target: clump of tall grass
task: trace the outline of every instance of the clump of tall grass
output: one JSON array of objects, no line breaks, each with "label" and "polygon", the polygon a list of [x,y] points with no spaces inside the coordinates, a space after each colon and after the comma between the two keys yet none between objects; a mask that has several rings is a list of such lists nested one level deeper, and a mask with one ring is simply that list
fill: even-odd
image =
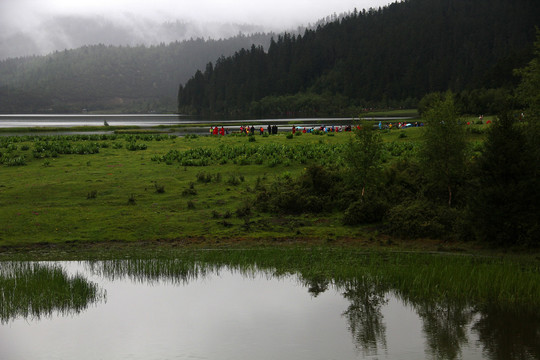
[{"label": "clump of tall grass", "polygon": [[188,188],[183,190],[182,193],[183,196],[188,196],[197,195],[197,190],[196,190],[193,182],[190,182],[189,186]]},{"label": "clump of tall grass", "polygon": [[245,202],[243,204],[236,209],[235,213],[238,218],[244,218],[250,216],[252,212],[252,207],[251,203]]},{"label": "clump of tall grass", "polygon": [[159,184],[156,182],[155,181],[154,185],[156,193],[164,193],[165,191],[165,186],[161,184]]},{"label": "clump of tall grass", "polygon": [[95,199],[97,196],[97,191],[95,190],[93,190],[87,193],[87,197],[85,198],[90,199]]},{"label": "clump of tall grass", "polygon": [[104,292],[100,290],[96,284],[89,282],[81,276],[68,276],[59,265],[46,265],[30,262],[3,262],[0,265],[0,323],[6,323],[19,317],[26,318],[40,318],[44,316],[50,316],[54,313],[65,315],[81,312],[91,304],[104,299]]},{"label": "clump of tall grass", "polygon": [[233,186],[236,186],[243,182],[244,182],[245,179],[243,175],[237,176],[239,175],[231,174],[227,180],[226,183]]}]

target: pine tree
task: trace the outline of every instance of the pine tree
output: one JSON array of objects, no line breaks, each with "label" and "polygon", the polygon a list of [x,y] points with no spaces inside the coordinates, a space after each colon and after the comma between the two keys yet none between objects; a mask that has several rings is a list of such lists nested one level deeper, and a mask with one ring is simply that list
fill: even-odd
[{"label": "pine tree", "polygon": [[501,115],[488,132],[483,151],[476,164],[475,171],[476,186],[473,190],[470,205],[472,221],[480,239],[490,242],[496,245],[523,245],[538,246],[540,242],[540,180],[537,176],[540,166],[539,162],[534,153],[537,144],[528,140],[528,136],[522,123],[517,122],[515,115],[510,112],[506,112]]}]

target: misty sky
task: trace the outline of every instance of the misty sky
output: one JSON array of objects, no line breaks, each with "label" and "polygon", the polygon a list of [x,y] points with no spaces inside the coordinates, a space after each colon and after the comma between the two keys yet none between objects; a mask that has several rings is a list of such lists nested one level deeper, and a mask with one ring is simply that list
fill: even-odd
[{"label": "misty sky", "polygon": [[[359,10],[379,7],[389,4],[391,0],[237,0],[0,0],[0,55],[10,56],[18,51],[22,53],[31,51],[42,52],[80,46],[80,41],[92,42],[92,36],[97,37],[94,22],[98,19],[102,32],[107,33],[114,39],[111,44],[118,44],[124,36],[127,44],[138,41],[143,43],[172,40],[170,35],[161,41],[155,27],[165,23],[179,21],[193,24],[192,29],[176,40],[182,40],[186,37],[227,37],[238,32],[238,28],[229,28],[229,34],[219,24],[256,25],[255,31],[270,31],[279,32],[313,24],[326,16],[351,11],[355,8]],[[100,38],[96,38],[95,42],[107,42]],[[66,25],[66,19],[71,19],[70,23]],[[80,23],[80,30],[74,24]],[[85,38],[84,31],[89,34]],[[130,32],[131,39],[127,39]]]}]

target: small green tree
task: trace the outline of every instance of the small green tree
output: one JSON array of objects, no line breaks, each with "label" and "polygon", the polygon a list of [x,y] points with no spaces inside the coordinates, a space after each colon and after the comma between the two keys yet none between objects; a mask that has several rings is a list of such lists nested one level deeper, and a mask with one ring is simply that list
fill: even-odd
[{"label": "small green tree", "polygon": [[421,164],[425,177],[428,182],[427,186],[433,189],[436,193],[446,192],[447,196],[447,200],[448,206],[452,206],[455,189],[463,180],[466,172],[466,163],[467,145],[465,131],[460,122],[452,93],[448,92],[443,99],[434,102],[432,106],[423,115],[426,125],[424,129],[422,146],[420,150],[420,158]]},{"label": "small green tree", "polygon": [[348,182],[354,187],[360,189],[361,200],[368,190],[375,190],[377,184],[381,177],[382,173],[382,162],[383,144],[379,134],[368,125],[364,124],[359,130],[356,130],[356,136],[349,142],[345,157],[348,165]]},{"label": "small green tree", "polygon": [[378,193],[383,174],[382,165],[383,144],[377,131],[365,123],[360,129],[356,131],[356,136],[350,140],[345,156],[348,165],[347,172],[347,180],[349,186],[352,190],[352,196],[348,197],[345,201],[349,202],[348,206],[344,214],[343,220],[345,224],[351,225],[376,222],[381,220],[385,213],[387,208],[386,200]]}]

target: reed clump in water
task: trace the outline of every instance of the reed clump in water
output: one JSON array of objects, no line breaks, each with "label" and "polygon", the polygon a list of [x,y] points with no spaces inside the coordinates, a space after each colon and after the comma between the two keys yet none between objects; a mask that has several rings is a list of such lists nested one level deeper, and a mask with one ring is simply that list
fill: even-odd
[{"label": "reed clump in water", "polygon": [[31,262],[0,262],[0,322],[5,323],[18,317],[29,318],[39,318],[52,315],[54,313],[65,314],[78,313],[87,308],[89,304],[96,302],[104,298],[104,293],[100,291],[97,285],[89,282],[81,276],[68,276],[59,265],[47,265]]}]

